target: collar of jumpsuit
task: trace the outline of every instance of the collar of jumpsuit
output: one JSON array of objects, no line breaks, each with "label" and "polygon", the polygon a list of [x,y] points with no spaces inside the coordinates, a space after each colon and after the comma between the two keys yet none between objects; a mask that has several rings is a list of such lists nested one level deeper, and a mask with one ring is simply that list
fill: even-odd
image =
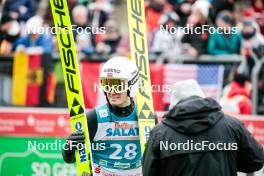
[{"label": "collar of jumpsuit", "polygon": [[113,106],[110,105],[111,109],[111,112],[115,114],[116,116],[120,117],[124,117],[128,116],[133,112],[134,108],[134,104],[133,100],[131,100],[131,104],[125,107],[121,107]]}]

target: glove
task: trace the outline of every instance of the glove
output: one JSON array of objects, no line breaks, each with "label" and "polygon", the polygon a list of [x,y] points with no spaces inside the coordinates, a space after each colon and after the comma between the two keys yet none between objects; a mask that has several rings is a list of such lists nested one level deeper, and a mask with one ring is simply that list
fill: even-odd
[{"label": "glove", "polygon": [[73,133],[66,138],[67,144],[66,142],[65,149],[72,152],[73,152],[77,149],[79,149],[79,150],[83,148],[84,147],[83,144],[84,146],[85,137],[84,132],[80,131],[82,132],[79,132]]},{"label": "glove", "polygon": [[65,145],[63,149],[62,154],[63,158],[66,163],[71,163],[75,162],[75,150],[78,149],[82,149],[84,143],[85,137],[83,132],[75,132],[77,133],[73,133],[66,138],[67,143]]}]

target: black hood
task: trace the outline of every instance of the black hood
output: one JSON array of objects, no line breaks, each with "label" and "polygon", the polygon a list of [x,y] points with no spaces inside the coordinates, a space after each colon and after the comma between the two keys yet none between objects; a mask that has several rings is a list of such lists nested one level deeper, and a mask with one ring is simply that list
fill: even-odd
[{"label": "black hood", "polygon": [[221,112],[221,107],[214,99],[210,98],[203,98],[196,96],[192,96],[182,100],[171,109],[168,113],[164,115],[164,119],[162,123],[163,123],[168,126],[181,133],[190,134],[197,133],[208,129],[215,125],[224,115],[222,111]]}]

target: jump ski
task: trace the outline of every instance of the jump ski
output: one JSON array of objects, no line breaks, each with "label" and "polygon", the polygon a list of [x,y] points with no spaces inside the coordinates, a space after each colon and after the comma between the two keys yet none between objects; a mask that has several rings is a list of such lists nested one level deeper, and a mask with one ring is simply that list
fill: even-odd
[{"label": "jump ski", "polygon": [[78,176],[86,176],[91,175],[93,170],[92,165],[92,156],[90,151],[91,147],[90,148],[91,144],[89,139],[87,122],[85,113],[85,109],[82,90],[78,63],[75,46],[73,35],[71,29],[71,24],[66,0],[50,0],[54,23],[56,30],[56,34],[58,42],[60,52],[60,56],[61,60],[65,83],[66,94],[67,96],[68,108],[70,116],[70,121],[71,127],[73,132],[83,131],[85,135],[85,147],[81,150],[76,150],[76,159],[78,174]]},{"label": "jump ski", "polygon": [[155,126],[155,115],[153,106],[152,91],[151,86],[149,65],[148,50],[146,30],[145,14],[144,5],[144,0],[127,0],[127,8],[129,28],[130,41],[131,53],[132,60],[135,62],[138,67],[139,71],[140,79],[139,86],[140,84],[139,90],[136,95],[136,101],[138,117],[140,135],[141,151],[143,155],[145,145],[149,137],[151,129]]}]

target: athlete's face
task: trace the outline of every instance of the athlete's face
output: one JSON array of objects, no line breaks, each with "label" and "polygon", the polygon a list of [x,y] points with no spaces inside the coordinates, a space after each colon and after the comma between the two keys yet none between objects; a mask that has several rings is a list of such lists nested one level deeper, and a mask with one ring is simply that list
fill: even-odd
[{"label": "athlete's face", "polygon": [[130,98],[128,97],[127,92],[117,93],[116,93],[112,90],[111,92],[107,93],[107,95],[109,102],[112,106],[122,107],[126,107],[126,106],[130,105],[131,101],[130,103]]}]

